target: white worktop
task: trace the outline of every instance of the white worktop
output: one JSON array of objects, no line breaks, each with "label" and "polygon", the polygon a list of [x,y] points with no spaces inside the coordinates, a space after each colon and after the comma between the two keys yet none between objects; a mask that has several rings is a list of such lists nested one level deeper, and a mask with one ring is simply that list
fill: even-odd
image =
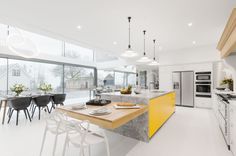
[{"label": "white worktop", "polygon": [[140,98],[149,99],[149,100],[154,98],[162,96],[169,93],[174,92],[172,91],[167,91],[151,90],[143,90],[142,89],[141,94],[135,94],[133,91],[132,94],[122,94],[119,92],[118,92],[102,93],[102,95],[114,96],[127,97],[133,97]]}]

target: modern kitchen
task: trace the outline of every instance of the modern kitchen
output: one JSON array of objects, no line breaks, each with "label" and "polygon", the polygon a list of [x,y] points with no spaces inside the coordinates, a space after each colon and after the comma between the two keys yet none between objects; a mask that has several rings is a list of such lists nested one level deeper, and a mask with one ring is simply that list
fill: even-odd
[{"label": "modern kitchen", "polygon": [[236,4],[235,0],[224,1],[220,0],[184,0],[168,2],[163,0],[137,1],[132,0],[124,1],[83,1],[79,0],[65,1],[12,1],[0,0],[0,7],[0,139],[0,155],[5,156],[76,156],[141,156],[145,155],[156,156],[236,156]]}]

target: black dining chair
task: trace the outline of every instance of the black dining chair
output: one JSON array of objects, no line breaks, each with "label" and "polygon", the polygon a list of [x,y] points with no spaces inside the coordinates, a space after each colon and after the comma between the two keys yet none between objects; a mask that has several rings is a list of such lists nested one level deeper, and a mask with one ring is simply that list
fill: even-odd
[{"label": "black dining chair", "polygon": [[51,101],[51,96],[49,95],[43,95],[41,96],[33,97],[34,105],[35,103],[32,114],[32,118],[33,118],[36,108],[38,108],[39,114],[38,118],[40,121],[41,110],[42,108],[46,108],[49,114],[50,112],[48,106],[48,105]]},{"label": "black dining chair", "polygon": [[52,97],[52,105],[50,111],[51,112],[54,107],[54,110],[56,106],[59,105],[64,105],[64,102],[66,98],[66,94],[54,94]]},{"label": "black dining chair", "polygon": [[13,98],[8,100],[9,112],[8,117],[9,115],[8,123],[10,122],[12,115],[14,111],[17,111],[16,125],[18,125],[18,121],[19,113],[22,109],[23,110],[26,118],[26,119],[30,118],[29,119],[31,123],[31,119],[29,113],[28,108],[31,103],[32,98],[30,97],[15,97],[17,98]]}]

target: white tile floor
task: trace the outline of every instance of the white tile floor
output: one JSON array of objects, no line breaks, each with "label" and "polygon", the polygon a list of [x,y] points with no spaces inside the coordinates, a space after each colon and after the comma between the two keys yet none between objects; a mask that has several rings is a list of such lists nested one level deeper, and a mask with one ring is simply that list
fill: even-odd
[{"label": "white tile floor", "polygon": [[[138,141],[112,133],[111,132],[107,132],[111,150],[111,156],[188,156],[232,156],[231,152],[228,151],[213,114],[212,111],[203,109],[184,108],[178,107],[175,113],[167,122],[155,135],[149,143],[138,142]],[[23,112],[20,118],[19,126],[15,126],[15,121],[11,120],[11,124],[0,125],[0,156],[38,156],[44,128],[44,120],[38,121],[36,116],[31,124],[25,120]],[[52,151],[53,137],[52,135],[48,135],[43,156],[51,156]],[[105,149],[102,144],[92,148],[92,156],[105,156]],[[65,136],[60,136],[56,156],[62,155],[62,147]],[[69,156],[74,156],[79,155],[79,151],[71,145],[66,155]],[[14,115],[13,119],[15,119]]]}]

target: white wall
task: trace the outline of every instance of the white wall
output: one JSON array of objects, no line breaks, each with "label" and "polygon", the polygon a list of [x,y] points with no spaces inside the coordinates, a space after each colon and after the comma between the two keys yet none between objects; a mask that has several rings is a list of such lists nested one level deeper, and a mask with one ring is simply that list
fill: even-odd
[{"label": "white wall", "polygon": [[197,47],[193,46],[192,48],[179,50],[171,51],[164,51],[160,53],[160,63],[161,65],[165,65],[184,64],[195,63],[206,62],[219,61],[220,59],[220,54],[216,49],[216,45],[212,45],[208,46],[199,46]]}]

